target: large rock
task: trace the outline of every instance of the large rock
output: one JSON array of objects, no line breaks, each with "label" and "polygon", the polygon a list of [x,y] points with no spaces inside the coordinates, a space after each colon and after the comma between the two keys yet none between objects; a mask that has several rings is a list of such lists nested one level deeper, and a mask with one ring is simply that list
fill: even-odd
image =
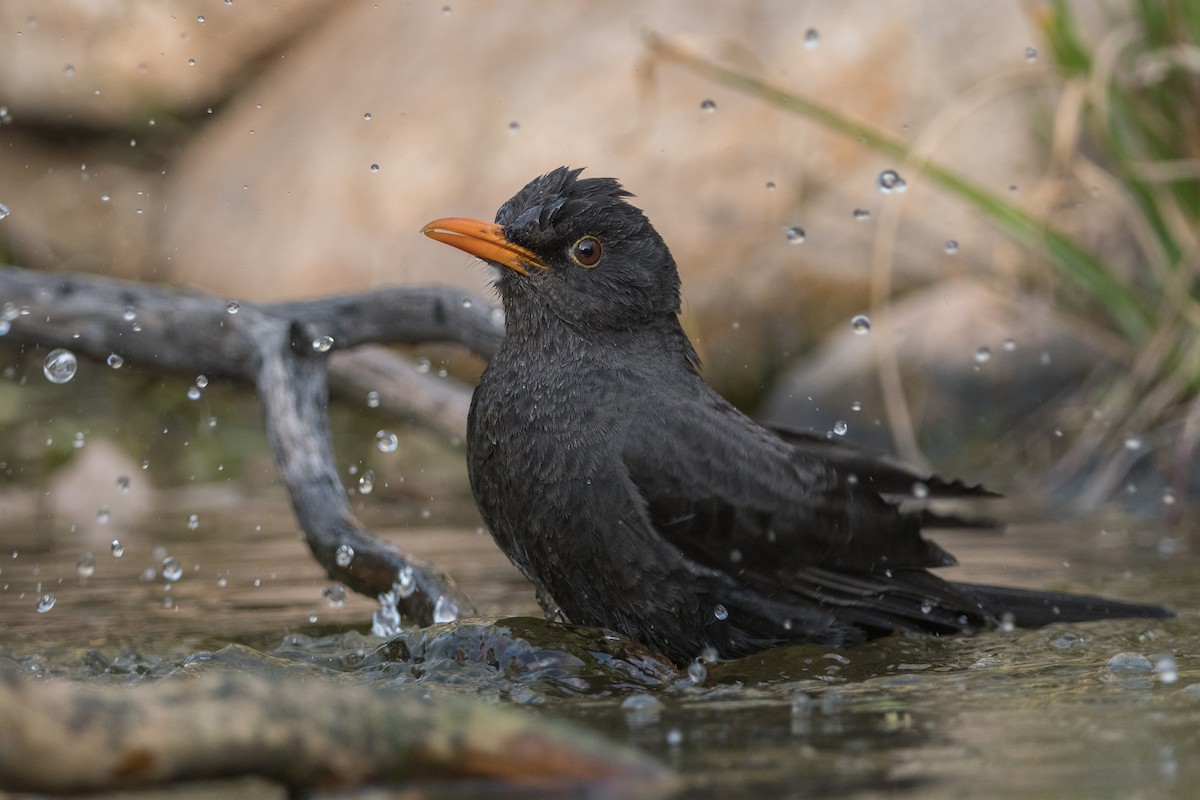
[{"label": "large rock", "polygon": [[[487,274],[467,259],[418,235],[423,222],[452,213],[485,217],[527,180],[564,162],[622,178],[670,243],[684,274],[687,319],[716,383],[742,398],[754,396],[780,361],[808,346],[818,333],[866,305],[865,277],[877,246],[889,245],[899,286],[1014,262],[1014,251],[981,220],[910,171],[816,125],[647,56],[642,31],[653,30],[913,141],[921,140],[939,159],[997,190],[1016,185],[1015,199],[1030,197],[1043,168],[1032,134],[1028,96],[997,91],[959,117],[959,95],[1000,75],[1033,77],[1041,67],[1026,62],[1030,24],[1019,8],[895,1],[883,12],[870,0],[798,8],[785,0],[751,7],[709,0],[689,4],[485,2],[345,4],[309,2],[273,7],[214,0],[183,10],[160,2],[69,3],[53,10],[29,0],[6,5],[8,29],[22,31],[15,48],[0,48],[0,97],[9,97],[12,126],[0,126],[0,197],[14,212],[0,227],[13,255],[26,265],[103,270],[192,284],[243,300],[307,296],[397,282],[448,282],[480,290]],[[904,170],[909,192],[882,196],[874,183],[881,169]],[[99,140],[55,135],[56,126],[86,125],[122,130]],[[894,235],[880,232],[883,213],[903,213]],[[175,124],[148,127],[159,106],[172,112]],[[784,228],[802,225],[807,241],[789,245]],[[961,242],[957,257],[942,253],[947,238]],[[1106,218],[1093,200],[1090,218]]]},{"label": "large rock", "polygon": [[[946,281],[894,303],[884,314],[872,315],[869,333],[856,333],[849,319],[819,347],[789,367],[768,395],[761,418],[772,423],[821,431],[845,430],[847,440],[882,450],[896,450],[894,431],[881,383],[882,364],[894,357],[905,407],[893,409],[909,418],[922,451],[941,469],[957,469],[973,461],[975,469],[995,461],[996,446],[1013,447],[1018,440],[1047,442],[1042,451],[1061,450],[1062,421],[1052,413],[1069,392],[1108,360],[1089,330],[1073,326],[1042,298],[1022,293],[1004,294],[973,280]],[[1011,463],[1009,451],[998,463]]]}]

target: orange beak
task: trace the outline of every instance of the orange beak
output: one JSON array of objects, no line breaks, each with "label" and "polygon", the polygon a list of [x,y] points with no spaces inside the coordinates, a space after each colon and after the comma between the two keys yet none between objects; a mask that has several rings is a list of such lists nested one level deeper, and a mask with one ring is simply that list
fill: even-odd
[{"label": "orange beak", "polygon": [[502,226],[468,218],[442,218],[429,223],[421,230],[428,237],[455,247],[488,262],[506,267],[522,275],[529,275],[528,268],[549,269],[548,265],[531,251],[510,242],[505,238]]}]

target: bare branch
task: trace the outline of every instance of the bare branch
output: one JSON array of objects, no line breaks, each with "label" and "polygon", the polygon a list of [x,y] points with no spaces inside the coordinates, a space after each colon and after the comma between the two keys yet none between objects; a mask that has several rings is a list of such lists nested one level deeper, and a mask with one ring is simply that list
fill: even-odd
[{"label": "bare branch", "polygon": [[674,780],[668,771],[643,755],[608,743],[591,732],[482,702],[445,695],[431,702],[416,692],[358,686],[311,678],[224,671],[190,678],[173,678],[139,687],[91,686],[59,680],[31,681],[0,670],[0,790],[43,793],[97,792],[191,780],[253,776],[279,781],[296,792],[313,787],[340,788],[433,777],[455,777],[509,781],[530,787],[562,788],[565,796],[584,788],[594,795],[597,781],[621,786],[620,797],[649,788],[664,792]]},{"label": "bare branch", "polygon": [[[143,369],[220,376],[256,386],[262,404],[269,442],[310,549],[330,576],[373,598],[401,584],[396,603],[402,614],[422,624],[476,613],[473,605],[448,576],[367,530],[352,512],[334,460],[328,422],[327,355],[334,353],[347,364],[342,384],[362,385],[372,375],[384,387],[382,378],[396,362],[377,350],[351,355],[345,349],[368,343],[456,342],[487,358],[494,353],[503,337],[503,319],[484,301],[447,287],[397,288],[303,302],[231,305],[221,298],[94,276],[50,274],[3,266],[0,270],[0,311],[12,326],[1,342],[63,348],[102,361],[114,354]],[[455,436],[464,429],[466,392],[432,384],[411,406],[435,412],[439,427]]]}]

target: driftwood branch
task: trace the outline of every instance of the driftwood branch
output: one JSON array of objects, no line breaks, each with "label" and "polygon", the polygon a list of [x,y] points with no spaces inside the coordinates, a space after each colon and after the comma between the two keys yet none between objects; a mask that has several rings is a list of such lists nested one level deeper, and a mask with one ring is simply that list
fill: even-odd
[{"label": "driftwood branch", "polygon": [[[360,389],[394,369],[395,358],[375,347],[354,354],[347,350],[367,344],[455,342],[486,358],[495,352],[503,336],[503,321],[484,300],[447,287],[395,288],[303,302],[232,305],[222,298],[95,276],[53,274],[0,266],[0,312],[12,327],[1,341],[17,345],[64,348],[102,362],[115,354],[134,367],[224,378],[255,386],[262,402],[269,441],[297,517],[313,555],[333,579],[374,598],[400,584],[396,605],[403,615],[421,624],[447,619],[476,613],[473,605],[448,577],[428,563],[375,536],[353,515],[333,457],[327,413],[329,362],[344,362],[339,385]],[[441,429],[462,434],[466,393],[442,386],[413,405],[431,411]],[[395,384],[391,383],[373,387],[382,394]]]},{"label": "driftwood branch", "polygon": [[284,783],[296,794],[308,788],[346,788],[365,784],[448,777],[496,780],[561,791],[564,796],[583,791],[594,797],[598,783],[607,783],[614,796],[633,796],[644,790],[665,791],[674,781],[669,772],[645,756],[602,740],[598,735],[546,719],[462,697],[439,696],[432,702],[417,692],[349,685],[319,679],[225,671],[192,678],[173,678],[140,687],[88,686],[61,680],[33,681],[0,670],[0,790],[45,793],[96,792],[190,780],[256,776]]}]

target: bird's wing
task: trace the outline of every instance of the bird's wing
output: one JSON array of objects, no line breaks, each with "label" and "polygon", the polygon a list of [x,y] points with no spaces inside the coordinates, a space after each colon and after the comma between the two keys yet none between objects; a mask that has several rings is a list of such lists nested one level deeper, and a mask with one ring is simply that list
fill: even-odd
[{"label": "bird's wing", "polygon": [[649,414],[631,423],[621,444],[623,461],[645,504],[650,522],[661,536],[698,563],[779,584],[805,571],[818,570],[861,575],[942,566],[955,563],[946,552],[920,535],[920,515],[903,512],[849,472],[818,456],[795,447],[754,423],[714,395],[694,403],[671,406],[669,413]]},{"label": "bird's wing", "polygon": [[813,432],[773,425],[768,429],[800,451],[826,461],[867,482],[878,494],[899,499],[913,496],[918,490],[930,499],[996,498],[1002,496],[978,484],[967,484],[961,481],[918,472],[894,456],[874,451],[837,438],[830,438]]}]

